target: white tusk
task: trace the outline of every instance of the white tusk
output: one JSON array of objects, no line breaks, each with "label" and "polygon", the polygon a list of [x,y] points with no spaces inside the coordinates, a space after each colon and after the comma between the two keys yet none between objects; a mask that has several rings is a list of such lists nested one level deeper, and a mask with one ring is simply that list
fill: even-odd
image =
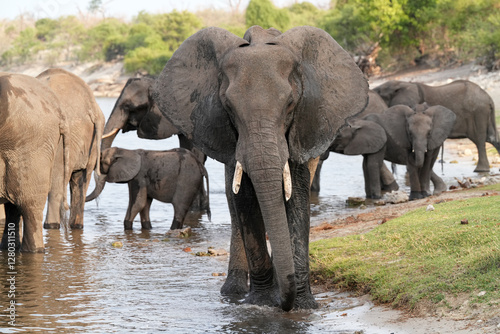
[{"label": "white tusk", "polygon": [[292,183],[289,165],[287,161],[284,167],[283,174],[283,180],[284,184],[285,196],[286,201],[287,201],[291,198],[292,192]]},{"label": "white tusk", "polygon": [[103,139],[110,137],[115,134],[121,129],[119,128],[114,128],[113,130],[103,135],[102,138]]},{"label": "white tusk", "polygon": [[319,162],[320,156],[316,157],[318,158],[311,158],[308,162],[308,167],[310,174],[310,185],[311,187],[314,178],[317,167]]},{"label": "white tusk", "polygon": [[243,171],[243,169],[241,163],[238,161],[237,161],[234,175],[233,180],[232,189],[235,195],[236,194],[238,193],[240,188]]}]

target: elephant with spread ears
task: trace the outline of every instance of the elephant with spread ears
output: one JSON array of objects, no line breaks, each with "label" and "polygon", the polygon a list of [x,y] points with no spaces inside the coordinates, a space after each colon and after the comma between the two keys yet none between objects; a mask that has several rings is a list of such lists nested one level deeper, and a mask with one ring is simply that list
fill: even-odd
[{"label": "elephant with spread ears", "polygon": [[441,86],[429,86],[422,83],[397,81],[391,80],[373,89],[384,99],[389,107],[400,104],[413,107],[424,102],[431,106],[440,105],[449,109],[456,114],[456,122],[449,135],[450,139],[463,138],[469,138],[476,146],[478,150],[478,162],[474,172],[488,172],[490,168],[486,152],[485,143],[489,141],[500,153],[500,142],[498,132],[496,127],[494,102],[487,92],[476,84],[467,80],[457,80]]},{"label": "elephant with spread ears", "polygon": [[[414,110],[404,105],[396,105],[379,114],[369,114],[362,118],[352,121],[350,126],[342,129],[332,145],[330,150],[349,155],[363,155],[363,169],[365,181],[366,198],[381,198],[380,172],[382,168],[384,159],[394,163],[406,165],[409,173],[410,187],[410,200],[430,196],[430,184],[433,166],[437,158],[440,147],[452,129],[456,118],[455,114],[450,110],[441,106],[428,107],[425,103],[416,106]],[[433,180],[435,188],[439,188],[441,184],[446,188],[443,181],[440,183]]]},{"label": "elephant with spread ears", "polygon": [[[51,89],[45,84],[33,77],[19,74],[5,73],[0,73],[0,204],[4,204],[6,220],[0,249],[19,249],[26,252],[43,252],[44,248],[42,227],[43,223],[43,213],[51,183],[52,171],[58,168],[57,163],[61,164],[60,172],[65,179],[69,174],[69,129],[65,114],[60,107],[59,100]],[[67,206],[66,192],[61,189],[63,196],[63,203]],[[57,161],[56,154],[61,149],[61,162]],[[23,229],[22,238],[20,232],[21,216]]]},{"label": "elephant with spread ears", "polygon": [[[159,117],[160,112],[156,111],[157,118],[151,113],[146,116],[149,109],[157,110],[150,96],[149,92],[157,77],[146,76],[139,78],[129,78],[120,94],[106,123],[104,129],[104,134],[102,140],[101,149],[105,150],[111,147],[114,140],[120,130],[124,133],[131,131],[137,131],[138,138],[158,140],[168,138],[175,135],[179,136],[179,147],[191,150],[200,161],[204,162],[207,158],[202,152],[193,147],[192,143],[174,126],[165,117]],[[198,211],[208,210],[205,189],[201,189],[199,194],[191,209]],[[104,175],[96,178],[96,187],[86,200],[87,201],[98,196],[103,190],[106,183]]]},{"label": "elephant with spread ears", "polygon": [[[100,144],[105,121],[105,117],[95,99],[92,90],[80,77],[63,69],[53,68],[38,74],[37,79],[48,85],[59,99],[61,109],[65,114],[70,130],[69,139],[69,162],[70,174],[65,180],[63,177],[64,173],[60,172],[63,164],[59,163],[53,168],[52,183],[48,197],[46,218],[44,224],[45,229],[57,229],[64,218],[65,209],[63,203],[63,198],[69,183],[71,200],[70,207],[69,226],[74,229],[83,229],[84,217],[85,196],[91,180],[92,171],[96,173],[96,177],[99,177]],[[62,162],[62,149],[59,150],[57,159]]]},{"label": "elephant with spread ears", "polygon": [[[170,121],[204,153],[225,165],[226,192],[232,221],[232,232],[228,276],[221,292],[226,295],[236,295],[246,292],[245,303],[276,306],[286,311],[303,308],[316,308],[317,304],[311,292],[309,272],[309,233],[310,223],[309,188],[319,156],[326,151],[337,132],[344,125],[347,118],[363,110],[367,102],[368,83],[351,57],[323,30],[311,27],[296,27],[285,32],[253,26],[241,38],[221,28],[212,27],[201,30],[185,40],[168,62],[153,86],[152,96],[162,115]],[[272,255],[267,250],[266,233],[269,238]],[[246,285],[249,276],[250,288]]]}]

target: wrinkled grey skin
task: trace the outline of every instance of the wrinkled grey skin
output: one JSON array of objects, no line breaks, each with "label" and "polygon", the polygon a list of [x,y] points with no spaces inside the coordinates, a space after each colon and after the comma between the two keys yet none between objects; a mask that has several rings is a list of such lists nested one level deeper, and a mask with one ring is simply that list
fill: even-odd
[{"label": "wrinkled grey skin", "polygon": [[[180,147],[188,149],[194,152],[198,159],[203,162],[206,160],[205,155],[195,148],[189,140],[175,127],[166,119],[160,116],[160,112],[156,108],[152,100],[149,95],[149,91],[156,78],[150,76],[139,78],[129,78],[114,106],[112,111],[105,125],[104,132],[105,138],[102,139],[101,149],[104,150],[111,147],[114,140],[120,129],[124,133],[130,131],[137,131],[138,138],[158,140],[168,138],[174,135],[178,135]],[[198,196],[191,209],[195,211],[202,211],[207,210],[206,191],[202,188]],[[94,198],[100,195],[103,190],[106,183],[104,177],[98,177],[96,180],[96,187],[88,198]],[[153,113],[146,117],[145,116],[151,108],[154,113],[159,115],[158,117],[151,116]]]},{"label": "wrinkled grey skin", "polygon": [[[0,73],[0,204],[4,204],[6,221],[0,249],[6,249],[15,245],[16,249],[26,252],[44,252],[44,248],[42,228],[43,222],[43,212],[51,183],[51,174],[55,164],[58,148],[62,146],[62,172],[65,178],[69,173],[68,165],[69,155],[68,145],[69,137],[69,131],[65,116],[60,107],[59,101],[51,89],[35,78],[19,74]],[[21,216],[23,223],[23,239],[20,239],[20,222]]]},{"label": "wrinkled grey skin", "polygon": [[[69,153],[69,164],[70,172],[69,179],[63,179],[62,163],[56,165],[53,172],[51,189],[48,197],[47,210],[44,228],[51,229],[60,228],[60,223],[64,216],[64,207],[63,203],[64,193],[69,183],[71,196],[69,224],[72,229],[83,229],[85,197],[90,183],[92,171],[99,175],[100,144],[104,126],[105,118],[95,99],[92,91],[82,79],[66,70],[53,68],[46,70],[37,76],[38,79],[48,85],[59,99],[61,109],[65,114],[70,130]],[[62,161],[62,148],[60,148],[57,160]]]},{"label": "wrinkled grey skin", "polygon": [[[133,220],[139,212],[143,229],[151,229],[151,223],[149,213],[150,207],[153,199],[172,204],[174,209],[174,216],[170,229],[181,229],[188,210],[196,195],[203,186],[203,177],[206,178],[207,194],[209,189],[208,175],[204,166],[191,151],[181,148],[164,151],[130,150],[116,147],[112,147],[102,151],[101,166],[101,173],[106,182],[117,183],[128,183],[129,193],[129,203],[123,226],[127,230],[132,229]],[[210,211],[208,207],[207,213],[210,220]],[[95,199],[90,197],[89,201]]]},{"label": "wrinkled grey skin", "polygon": [[[353,119],[360,119],[368,114],[377,113],[381,113],[388,108],[386,104],[380,96],[372,90],[368,90],[368,103],[365,109],[360,113],[356,115]],[[381,169],[381,173],[382,191],[389,191],[398,190],[399,187],[393,175],[389,169],[384,164]],[[336,151],[333,146],[330,150],[321,155],[311,187],[311,194],[318,194],[320,190],[320,174],[323,162],[325,160],[329,157],[329,151],[333,151],[337,153],[342,153]]]},{"label": "wrinkled grey skin", "polygon": [[[244,302],[261,305],[278,306],[287,311],[293,308],[316,308],[317,304],[311,292],[309,278],[309,192],[313,162],[328,148],[336,133],[345,123],[345,119],[361,111],[366,106],[368,85],[363,75],[350,56],[323,30],[310,27],[296,27],[282,34],[275,29],[264,30],[259,26],[250,27],[242,39],[223,29],[214,27],[201,30],[186,40],[170,59],[153,87],[152,95],[162,114],[207,155],[225,164],[226,178],[226,191],[232,222],[231,254],[227,280],[220,292],[226,295],[237,295],[247,291],[247,266],[251,285]],[[287,161],[290,169],[292,189],[289,201],[285,199],[283,175]],[[240,187],[232,187],[237,161],[241,164],[243,171]],[[266,244],[266,232],[272,249],[272,258],[269,255]]]},{"label": "wrinkled grey skin", "polygon": [[478,152],[478,163],[474,172],[487,172],[490,170],[485,147],[485,142],[490,142],[499,152],[500,146],[498,133],[496,128],[494,103],[490,96],[482,89],[478,85],[466,80],[458,80],[448,84],[434,87],[419,83],[412,83],[397,81],[389,81],[373,89],[382,97],[389,107],[399,104],[407,105],[411,107],[424,102],[431,106],[440,105],[449,109],[455,113],[457,118],[453,129],[449,135],[449,138],[469,138],[477,146]]},{"label": "wrinkled grey skin", "polygon": [[[411,193],[410,200],[430,196],[430,180],[433,166],[437,157],[440,147],[452,130],[456,117],[452,111],[441,106],[435,106],[429,107],[425,105],[417,105],[415,110],[403,105],[393,106],[381,114],[370,114],[365,116],[363,120],[375,122],[385,130],[387,139],[385,144],[386,148],[382,159],[395,163],[406,165],[409,173]],[[367,131],[362,128],[351,127],[351,131],[358,132],[350,135],[353,146],[350,153],[363,154],[364,147],[375,153],[380,160],[382,157],[376,149],[378,147],[383,150],[382,137],[373,134],[376,126],[370,127],[364,124],[365,128],[370,128],[371,131]],[[377,184],[379,178],[374,176],[369,179],[369,190],[372,197],[377,195]]]},{"label": "wrinkled grey skin", "polygon": [[380,125],[372,121],[368,121],[363,119],[355,119],[351,121],[349,126],[342,129],[339,134],[330,147],[331,151],[347,155],[363,155],[363,171],[365,183],[365,188],[366,198],[377,199],[381,198],[381,177],[382,171],[385,166],[384,159],[386,152],[387,137],[385,129]]}]

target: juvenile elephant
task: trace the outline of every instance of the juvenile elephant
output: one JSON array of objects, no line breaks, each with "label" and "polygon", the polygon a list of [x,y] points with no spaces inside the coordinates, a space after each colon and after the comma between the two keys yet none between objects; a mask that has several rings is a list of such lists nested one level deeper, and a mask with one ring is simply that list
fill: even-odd
[{"label": "juvenile elephant", "polygon": [[[336,141],[339,143],[336,150],[342,150],[344,154],[364,154],[363,168],[365,177],[366,196],[372,198],[380,198],[380,169],[384,159],[394,163],[406,165],[409,173],[411,190],[409,199],[417,199],[426,197],[430,195],[430,182],[433,166],[437,157],[440,147],[453,127],[456,117],[452,111],[442,106],[435,106],[417,105],[415,110],[403,105],[397,105],[388,109],[381,114],[370,114],[358,121],[353,121],[354,126],[343,129]],[[385,136],[381,130],[381,127],[385,132]],[[440,185],[435,183],[435,187]]]},{"label": "juvenile elephant", "polygon": [[[58,100],[53,91],[46,85],[35,78],[19,74],[0,73],[0,204],[4,204],[6,218],[4,231],[0,248],[5,249],[15,248],[28,252],[43,252],[44,248],[42,228],[43,222],[43,212],[51,183],[51,174],[53,169],[57,168],[56,153],[61,146],[62,150],[61,172],[65,178],[68,174],[69,146],[68,127],[65,115],[62,111]],[[19,228],[21,216],[23,220],[23,236],[21,241]]]},{"label": "juvenile elephant", "polygon": [[488,172],[490,168],[486,153],[485,142],[489,142],[499,151],[500,145],[495,118],[495,109],[493,101],[489,95],[477,85],[467,80],[458,80],[448,84],[434,87],[419,83],[413,83],[398,81],[389,81],[373,89],[384,99],[389,107],[400,104],[412,107],[425,101],[429,106],[440,105],[449,109],[456,114],[456,122],[448,138],[469,138],[478,148],[478,163],[474,172]]},{"label": "juvenile elephant", "polygon": [[[319,156],[327,150],[336,133],[345,123],[345,119],[361,111],[367,103],[367,81],[351,57],[323,30],[311,27],[296,27],[285,32],[253,26],[247,30],[243,39],[223,29],[214,27],[203,29],[184,41],[168,62],[153,87],[152,96],[162,114],[207,155],[225,164],[226,191],[232,222],[232,235],[228,276],[221,293],[238,295],[246,292],[249,270],[250,288],[244,302],[261,305],[278,306],[287,311],[293,308],[316,308],[317,304],[311,292],[309,278],[309,233],[310,223],[309,192],[311,179]],[[273,252],[270,258],[266,244],[266,232]]]},{"label": "juvenile elephant", "polygon": [[[47,210],[44,228],[50,229],[59,228],[64,212],[63,198],[69,182],[71,196],[69,224],[71,228],[83,229],[85,197],[91,178],[91,174],[95,170],[97,177],[99,173],[100,144],[104,126],[105,117],[95,99],[92,90],[81,78],[65,70],[54,68],[45,71],[38,75],[37,79],[48,85],[59,99],[61,109],[65,115],[70,128],[69,139],[69,164],[70,174],[67,179],[63,179],[62,163],[58,163],[53,170],[51,187],[48,197]],[[58,160],[62,162],[62,149],[58,153]]]},{"label": "juvenile elephant", "polygon": [[[182,229],[185,217],[199,189],[203,187],[203,177],[206,177],[207,195],[207,201],[209,186],[208,175],[204,166],[191,151],[181,148],[164,151],[132,150],[114,147],[102,151],[101,166],[101,171],[106,182],[117,183],[128,183],[129,191],[129,203],[124,222],[124,229],[132,229],[133,220],[139,212],[143,229],[151,229],[151,224],[149,214],[150,207],[153,199],[172,204],[174,209],[174,217],[170,229]],[[208,205],[207,213],[210,220],[210,209]],[[86,200],[92,200],[100,194],[96,194],[95,197],[90,197]]]},{"label": "juvenile elephant", "polygon": [[[149,139],[163,139],[168,138],[174,135],[178,135],[179,139],[179,147],[191,150],[203,163],[207,157],[200,151],[193,147],[192,142],[179,132],[179,130],[163,117],[144,117],[150,108],[157,110],[149,95],[149,91],[156,78],[149,76],[139,78],[129,78],[116,102],[104,128],[104,135],[102,140],[101,149],[104,150],[111,147],[114,139],[120,130],[124,133],[130,131],[137,131],[138,138]],[[206,192],[202,188],[191,209],[197,211],[207,210]],[[96,179],[96,187],[93,192],[101,193],[106,182],[103,176]],[[156,114],[160,115],[159,110]],[[94,196],[93,193],[88,196]]]}]

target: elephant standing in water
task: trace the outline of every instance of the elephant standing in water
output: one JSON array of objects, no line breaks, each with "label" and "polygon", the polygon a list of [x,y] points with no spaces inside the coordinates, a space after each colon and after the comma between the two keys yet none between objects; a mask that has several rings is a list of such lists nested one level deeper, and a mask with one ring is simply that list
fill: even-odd
[{"label": "elephant standing in water", "polygon": [[456,122],[449,136],[450,139],[463,138],[468,138],[478,147],[478,163],[474,172],[488,172],[490,169],[485,146],[485,142],[490,142],[500,153],[500,142],[496,126],[494,102],[488,94],[476,84],[466,80],[458,80],[448,84],[434,87],[419,83],[413,83],[398,81],[389,81],[373,89],[384,99],[389,107],[400,104],[412,107],[425,101],[429,106],[440,105],[449,109],[456,114]]},{"label": "elephant standing in water", "polygon": [[[317,304],[311,292],[309,274],[309,235],[310,223],[309,188],[319,156],[326,151],[347,118],[361,111],[367,103],[368,83],[351,57],[323,30],[311,27],[296,27],[285,32],[253,26],[247,30],[243,39],[223,29],[214,27],[203,29],[184,41],[168,62],[153,87],[152,96],[162,114],[207,155],[225,164],[226,191],[232,222],[232,233],[228,276],[221,292],[227,295],[238,295],[248,291],[247,281],[250,276],[250,289],[244,301],[252,304],[278,306],[287,311],[293,308],[316,308]],[[266,232],[272,248],[271,258],[266,245]]]},{"label": "elephant standing in water", "polygon": [[[441,145],[453,128],[456,117],[452,111],[441,106],[435,106],[429,107],[425,105],[417,105],[415,110],[403,105],[398,105],[390,108],[380,114],[368,114],[363,118],[352,121],[351,126],[342,129],[332,145],[332,150],[341,153],[351,155],[363,155],[363,169],[365,180],[366,198],[381,198],[380,173],[384,159],[394,163],[406,165],[409,173],[410,185],[411,190],[410,199],[417,199],[426,197],[430,195],[430,182],[432,170]],[[434,183],[437,192],[444,191],[447,187],[441,179],[441,183]]]},{"label": "elephant standing in water", "polygon": [[[175,127],[157,111],[155,106],[149,95],[149,91],[156,78],[147,76],[140,78],[130,78],[127,82],[115,104],[111,113],[105,125],[101,148],[103,150],[111,147],[115,137],[120,130],[124,133],[130,131],[137,131],[138,138],[149,139],[163,139],[168,138],[174,135],[178,135],[180,147],[188,149],[192,151],[200,161],[204,162],[207,158],[202,152],[193,147],[192,143]],[[207,195],[202,187],[196,199],[193,203],[192,210],[197,211],[205,211],[209,208],[206,199]],[[98,177],[96,181],[96,188],[88,198],[94,198],[96,193],[101,193],[106,183],[103,177]],[[153,109],[152,113],[147,114],[149,109]],[[152,114],[156,111],[155,115]]]},{"label": "elephant standing in water", "polygon": [[[47,84],[59,99],[61,109],[65,114],[70,128],[69,153],[69,162],[70,174],[67,179],[63,178],[62,163],[57,164],[53,170],[52,183],[48,198],[46,218],[44,228],[50,229],[59,228],[64,212],[63,197],[69,182],[71,195],[69,224],[72,229],[83,229],[85,197],[91,179],[91,175],[94,170],[99,177],[100,144],[104,126],[105,118],[95,99],[92,91],[82,79],[66,70],[53,68],[45,71],[38,75],[37,79]],[[58,154],[58,159],[62,162],[62,150]]]},{"label": "elephant standing in water", "polygon": [[[132,229],[133,220],[139,212],[143,229],[152,229],[149,215],[149,211],[153,198],[165,203],[172,203],[174,210],[174,216],[171,229],[181,229],[188,210],[199,191],[203,186],[203,177],[206,177],[207,189],[207,195],[209,188],[208,174],[204,166],[191,151],[181,148],[164,151],[134,150],[112,147],[102,151],[101,167],[102,175],[106,182],[117,183],[128,183],[129,191],[129,203],[124,222],[124,228],[128,230]],[[93,197],[87,199],[92,200],[100,194],[96,193]],[[210,220],[209,203],[207,213]]]},{"label": "elephant standing in water", "polygon": [[[51,183],[51,174],[53,169],[57,168],[56,154],[61,147],[62,151],[61,171],[64,177],[68,176],[69,145],[68,127],[65,115],[61,109],[58,99],[50,88],[35,78],[19,74],[0,73],[0,204],[4,204],[6,218],[4,231],[0,248],[5,249],[13,247],[28,252],[44,252],[42,227],[43,223],[43,212]],[[19,228],[21,216],[23,220],[23,235],[21,241]]]}]

